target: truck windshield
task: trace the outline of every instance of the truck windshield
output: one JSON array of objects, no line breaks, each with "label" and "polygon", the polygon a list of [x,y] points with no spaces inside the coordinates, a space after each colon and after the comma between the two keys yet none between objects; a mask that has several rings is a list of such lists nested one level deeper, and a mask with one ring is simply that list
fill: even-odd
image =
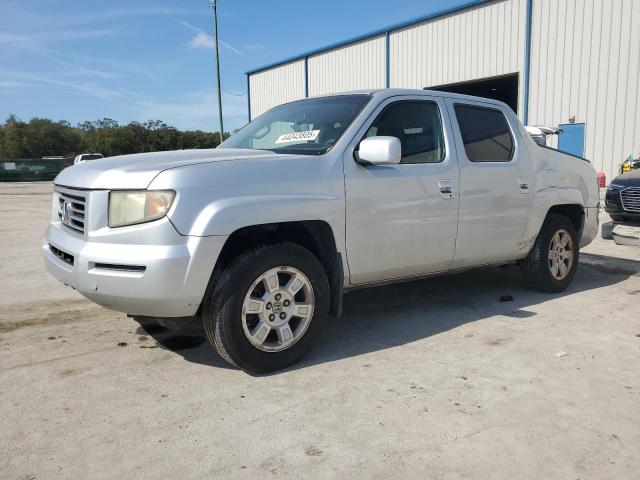
[{"label": "truck windshield", "polygon": [[273,108],[257,118],[220,145],[221,148],[255,149],[272,151],[278,153],[290,153],[316,155],[326,153],[339,139],[346,129],[370,99],[370,95],[360,94],[342,95],[309,99],[289,103]]}]

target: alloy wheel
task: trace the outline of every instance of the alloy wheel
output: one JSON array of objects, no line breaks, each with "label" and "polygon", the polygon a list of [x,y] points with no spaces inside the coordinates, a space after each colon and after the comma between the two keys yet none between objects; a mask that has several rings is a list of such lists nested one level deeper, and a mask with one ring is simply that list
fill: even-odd
[{"label": "alloy wheel", "polygon": [[548,260],[551,273],[556,280],[561,281],[567,277],[571,271],[574,260],[574,249],[572,237],[566,229],[560,229],[555,234],[550,241]]},{"label": "alloy wheel", "polygon": [[288,266],[281,266],[269,270],[258,277],[250,287],[243,302],[242,311],[242,322],[244,333],[253,346],[267,352],[279,352],[287,349],[297,342],[306,332],[313,317],[315,302],[313,288],[308,278],[298,269]]}]

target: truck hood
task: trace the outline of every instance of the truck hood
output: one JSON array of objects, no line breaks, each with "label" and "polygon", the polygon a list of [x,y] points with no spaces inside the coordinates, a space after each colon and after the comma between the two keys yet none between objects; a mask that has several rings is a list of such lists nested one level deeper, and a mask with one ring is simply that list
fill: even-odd
[{"label": "truck hood", "polygon": [[268,151],[258,150],[232,149],[198,149],[147,153],[118,156],[89,161],[64,169],[54,180],[55,184],[63,186],[87,189],[146,189],[153,179],[164,170],[197,164],[224,161],[278,157],[283,157]]}]

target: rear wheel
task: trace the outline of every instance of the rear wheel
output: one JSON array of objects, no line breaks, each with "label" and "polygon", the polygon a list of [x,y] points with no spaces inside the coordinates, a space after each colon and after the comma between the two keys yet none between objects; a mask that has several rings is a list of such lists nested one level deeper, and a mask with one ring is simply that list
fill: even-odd
[{"label": "rear wheel", "polygon": [[327,316],[329,303],[329,286],[325,271],[315,256],[303,247],[289,243],[263,246],[238,256],[226,269],[205,301],[203,309],[203,323],[210,343],[229,362],[245,370],[258,373],[281,369],[297,361],[308,352],[315,341]]},{"label": "rear wheel", "polygon": [[528,256],[521,263],[521,269],[525,277],[533,287],[541,291],[556,293],[565,290],[571,282],[576,272],[579,256],[577,236],[574,226],[569,219],[560,215],[549,215],[545,221]]}]

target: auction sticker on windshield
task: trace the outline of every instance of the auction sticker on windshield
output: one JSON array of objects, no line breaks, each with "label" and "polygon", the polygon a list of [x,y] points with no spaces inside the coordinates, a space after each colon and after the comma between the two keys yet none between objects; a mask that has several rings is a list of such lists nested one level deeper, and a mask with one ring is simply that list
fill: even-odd
[{"label": "auction sticker on windshield", "polygon": [[308,130],[310,131],[297,132],[285,134],[279,136],[275,143],[278,144],[294,142],[307,141],[312,141],[316,140],[321,130]]}]

